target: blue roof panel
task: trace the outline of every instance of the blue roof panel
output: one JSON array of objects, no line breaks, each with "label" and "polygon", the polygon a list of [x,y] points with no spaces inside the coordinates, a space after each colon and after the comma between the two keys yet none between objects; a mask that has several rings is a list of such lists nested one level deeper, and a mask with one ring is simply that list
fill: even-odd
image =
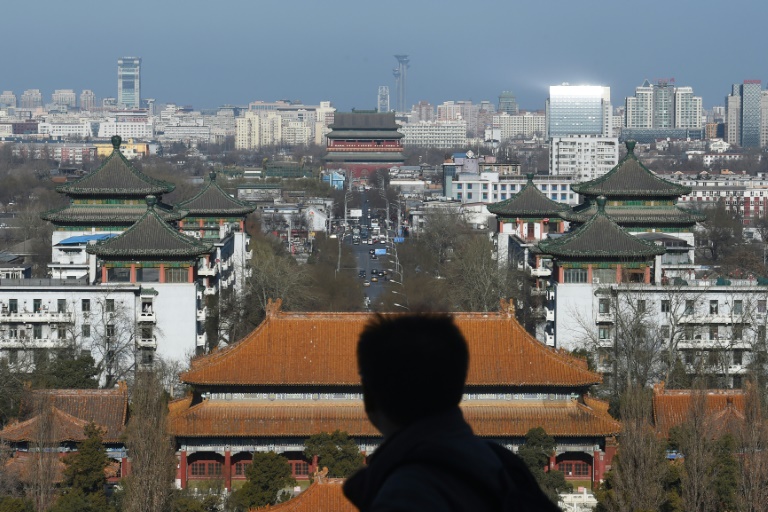
[{"label": "blue roof panel", "polygon": [[94,234],[92,235],[82,235],[70,237],[61,241],[56,245],[69,245],[86,244],[92,240],[99,241],[105,240],[113,237],[118,235],[116,234]]}]

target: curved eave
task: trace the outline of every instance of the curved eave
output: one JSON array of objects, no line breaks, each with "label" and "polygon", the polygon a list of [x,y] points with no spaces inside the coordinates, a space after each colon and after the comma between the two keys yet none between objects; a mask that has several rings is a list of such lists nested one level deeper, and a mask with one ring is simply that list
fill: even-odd
[{"label": "curved eave", "polygon": [[377,162],[388,163],[396,163],[405,161],[405,157],[399,152],[388,153],[384,154],[364,153],[353,153],[336,152],[332,153],[328,153],[325,157],[325,161],[337,161],[355,163]]},{"label": "curved eave", "polygon": [[[135,170],[130,163],[122,154],[119,149],[115,149],[102,163],[97,169],[73,182],[64,184],[56,187],[56,191],[72,196],[106,196],[121,195],[136,196],[142,198],[148,195],[159,195],[172,192],[175,188],[174,184],[157,180]],[[115,158],[119,158],[125,168],[125,172],[129,173],[136,179],[145,185],[133,186],[129,188],[111,187],[107,185],[101,185],[96,187],[87,185]]]},{"label": "curved eave", "polygon": [[[138,221],[143,215],[146,210],[140,210],[135,214],[128,214],[112,215],[100,213],[77,213],[70,215],[65,215],[70,206],[65,207],[44,212],[40,215],[41,219],[55,223],[70,224],[93,224],[97,225],[104,224],[126,224],[131,225]],[[173,211],[159,210],[160,218],[167,222],[178,221],[187,216],[189,212],[185,210],[171,210]]]}]

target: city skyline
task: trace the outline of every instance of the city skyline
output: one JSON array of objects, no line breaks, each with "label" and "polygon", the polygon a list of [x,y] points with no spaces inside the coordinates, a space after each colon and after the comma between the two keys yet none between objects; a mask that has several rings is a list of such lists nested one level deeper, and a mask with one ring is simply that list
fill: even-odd
[{"label": "city skyline", "polygon": [[[41,2],[45,17],[16,3],[5,7],[5,19],[12,20],[0,35],[0,41],[15,49],[4,56],[0,90],[12,90],[19,96],[25,89],[40,89],[47,101],[54,89],[93,90],[99,98],[117,96],[114,60],[132,54],[142,58],[142,96],[209,109],[224,104],[244,104],[256,100],[299,99],[308,104],[330,99],[340,110],[376,108],[376,92],[382,84],[396,90],[392,70],[395,54],[409,55],[407,106],[426,100],[434,104],[449,100],[496,101],[501,91],[513,91],[522,110],[543,110],[549,86],[563,83],[611,86],[613,106],[617,106],[645,80],[674,76],[678,85],[691,86],[707,108],[723,104],[732,84],[752,79],[764,80],[762,65],[734,55],[728,45],[713,45],[694,52],[686,42],[702,38],[706,27],[719,40],[737,39],[745,47],[759,47],[760,22],[768,7],[741,0],[728,8],[745,15],[731,19],[722,16],[722,6],[713,2],[697,3],[695,9],[652,0],[628,13],[603,0],[574,4],[556,1],[560,16],[551,17],[552,4],[502,5],[486,0],[472,4],[476,16],[460,16],[459,4],[444,3],[437,9],[396,0],[376,15],[347,0],[323,4],[298,0],[288,14],[284,5],[268,0],[257,5],[233,0],[222,6],[192,1],[182,9],[138,0],[130,11],[119,11],[117,5],[99,4],[92,9],[68,9],[54,2]],[[32,26],[41,45],[55,47],[57,52],[41,52],[35,47],[16,44],[27,37]],[[670,34],[659,33],[665,19],[682,19]],[[115,36],[115,24],[130,28]],[[415,31],[410,24],[416,19],[423,21]],[[459,26],[463,37],[450,37]]]}]

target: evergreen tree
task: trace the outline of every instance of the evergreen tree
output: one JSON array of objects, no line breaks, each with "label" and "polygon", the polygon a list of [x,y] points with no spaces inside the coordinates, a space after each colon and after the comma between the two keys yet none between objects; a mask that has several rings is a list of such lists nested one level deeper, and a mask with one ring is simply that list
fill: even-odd
[{"label": "evergreen tree", "polygon": [[233,493],[228,501],[229,508],[238,512],[243,512],[253,508],[277,504],[281,497],[279,492],[287,486],[295,485],[296,481],[292,476],[291,468],[287,460],[282,456],[273,452],[256,452],[253,457],[253,461],[246,469],[246,476],[247,480],[241,489]]},{"label": "evergreen tree", "polygon": [[518,449],[518,454],[534,476],[542,489],[554,504],[558,502],[558,494],[572,489],[571,485],[566,483],[564,475],[561,471],[551,469],[545,471],[549,464],[550,455],[554,452],[556,445],[554,438],[548,435],[543,427],[536,427],[526,432],[525,443]]},{"label": "evergreen tree", "polygon": [[92,423],[85,427],[84,432],[87,438],[78,445],[78,451],[66,457],[64,461],[66,466],[62,485],[64,492],[53,507],[50,512],[101,512],[109,510],[105,489],[107,481],[104,471],[109,462],[107,455],[102,443],[102,433],[96,425]]},{"label": "evergreen tree", "polygon": [[363,466],[364,457],[353,439],[345,432],[337,430],[332,433],[322,433],[311,436],[305,443],[305,456],[311,460],[314,456],[318,457],[320,466],[328,468],[328,477],[347,478]]}]

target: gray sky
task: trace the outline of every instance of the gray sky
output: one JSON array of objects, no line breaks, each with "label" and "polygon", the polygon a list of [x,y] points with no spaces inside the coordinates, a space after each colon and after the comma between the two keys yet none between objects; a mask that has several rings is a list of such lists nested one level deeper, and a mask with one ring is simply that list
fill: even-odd
[{"label": "gray sky", "polygon": [[41,89],[47,103],[54,89],[93,89],[98,97],[116,96],[116,60],[122,56],[142,56],[142,96],[204,108],[260,100],[300,99],[309,104],[330,99],[338,109],[375,108],[378,85],[389,85],[394,106],[393,54],[409,54],[411,62],[408,78],[408,105],[423,99],[435,104],[448,100],[496,101],[501,90],[515,91],[522,109],[543,109],[548,86],[563,82],[611,86],[613,106],[620,105],[644,79],[675,77],[677,86],[691,85],[707,107],[721,105],[732,84],[748,79],[766,79],[764,23],[768,18],[768,3],[755,0],[714,1],[644,0],[639,2],[596,0],[543,0],[523,2],[486,0],[389,0],[381,3],[362,0],[133,0],[125,2],[43,0],[4,3],[0,20],[0,90]]}]

